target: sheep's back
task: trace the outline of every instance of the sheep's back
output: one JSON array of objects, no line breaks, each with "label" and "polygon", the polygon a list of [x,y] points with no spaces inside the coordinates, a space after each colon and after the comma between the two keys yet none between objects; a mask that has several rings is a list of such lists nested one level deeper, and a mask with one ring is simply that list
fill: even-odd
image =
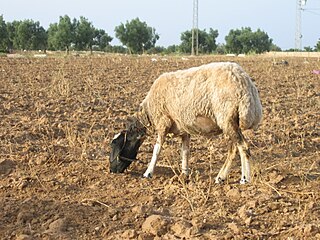
[{"label": "sheep's back", "polygon": [[180,130],[193,134],[197,133],[203,134],[197,125],[197,119],[201,118],[201,121],[211,120],[211,125],[222,129],[228,120],[235,111],[239,111],[240,122],[240,126],[246,129],[251,127],[260,121],[258,114],[260,108],[254,105],[261,104],[255,87],[248,75],[244,72],[240,66],[234,63],[212,63],[202,66],[163,74],[155,81],[145,99],[143,104],[147,106],[149,114],[151,115],[155,125],[165,116],[166,116],[175,122]]}]

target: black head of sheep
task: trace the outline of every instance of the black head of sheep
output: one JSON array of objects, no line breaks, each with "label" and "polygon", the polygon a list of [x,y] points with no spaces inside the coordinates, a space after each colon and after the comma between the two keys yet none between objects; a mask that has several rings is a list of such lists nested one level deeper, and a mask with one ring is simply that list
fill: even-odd
[{"label": "black head of sheep", "polygon": [[140,122],[137,118],[132,117],[128,118],[127,125],[126,129],[121,132],[115,136],[111,142],[110,165],[110,173],[123,173],[136,158],[139,149],[145,138],[146,134],[146,129]]}]

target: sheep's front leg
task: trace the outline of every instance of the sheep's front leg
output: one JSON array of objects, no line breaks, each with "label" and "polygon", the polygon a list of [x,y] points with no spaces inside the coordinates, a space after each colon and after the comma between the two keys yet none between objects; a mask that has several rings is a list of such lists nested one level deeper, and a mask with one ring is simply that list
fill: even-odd
[{"label": "sheep's front leg", "polygon": [[153,150],[153,153],[152,158],[149,164],[147,169],[143,175],[143,177],[147,178],[151,178],[153,174],[156,163],[159,156],[164,139],[164,137],[162,135],[158,134],[157,140]]},{"label": "sheep's front leg", "polygon": [[181,150],[182,162],[182,173],[186,175],[190,174],[189,173],[188,162],[190,155],[190,135],[188,134],[186,134],[181,137],[182,139],[182,146]]}]

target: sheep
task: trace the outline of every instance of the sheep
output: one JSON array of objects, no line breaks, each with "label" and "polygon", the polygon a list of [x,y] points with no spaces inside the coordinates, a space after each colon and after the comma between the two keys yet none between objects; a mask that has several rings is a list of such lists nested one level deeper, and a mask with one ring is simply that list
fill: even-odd
[{"label": "sheep", "polygon": [[209,138],[223,133],[229,140],[229,146],[227,159],[216,177],[216,183],[223,183],[226,179],[229,173],[232,161],[236,156],[238,150],[241,160],[241,169],[242,171],[240,183],[245,184],[251,181],[249,158],[250,154],[248,145],[242,133],[243,130],[250,129],[257,129],[262,117],[262,108],[257,88],[251,80],[249,76],[238,64],[229,62],[223,62],[219,63],[212,63],[184,70],[162,74],[153,84],[147,95],[140,105],[140,109],[135,115],[136,119],[149,130],[154,130],[157,134],[157,139],[154,148],[152,157],[147,169],[143,175],[146,178],[151,178],[153,174],[164,141],[167,134],[171,133],[182,138],[181,152],[182,162],[182,174],[189,175],[188,160],[190,156],[190,139],[191,135],[201,135]]}]

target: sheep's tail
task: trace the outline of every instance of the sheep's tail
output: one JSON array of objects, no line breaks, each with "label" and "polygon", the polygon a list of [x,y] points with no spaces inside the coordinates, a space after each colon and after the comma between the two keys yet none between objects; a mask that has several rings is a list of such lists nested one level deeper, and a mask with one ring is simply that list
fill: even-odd
[{"label": "sheep's tail", "polygon": [[258,92],[255,86],[254,85],[250,86],[249,85],[250,91],[241,99],[238,110],[239,112],[239,124],[241,129],[252,129],[256,130],[262,118],[262,107]]},{"label": "sheep's tail", "polygon": [[258,91],[255,85],[251,80],[248,74],[246,74],[244,70],[239,72],[234,72],[238,79],[240,78],[244,81],[246,86],[246,90],[244,94],[240,99],[239,106],[238,105],[239,120],[239,124],[240,128],[244,130],[249,129],[257,129],[260,122],[261,122],[262,118],[262,107]]}]

